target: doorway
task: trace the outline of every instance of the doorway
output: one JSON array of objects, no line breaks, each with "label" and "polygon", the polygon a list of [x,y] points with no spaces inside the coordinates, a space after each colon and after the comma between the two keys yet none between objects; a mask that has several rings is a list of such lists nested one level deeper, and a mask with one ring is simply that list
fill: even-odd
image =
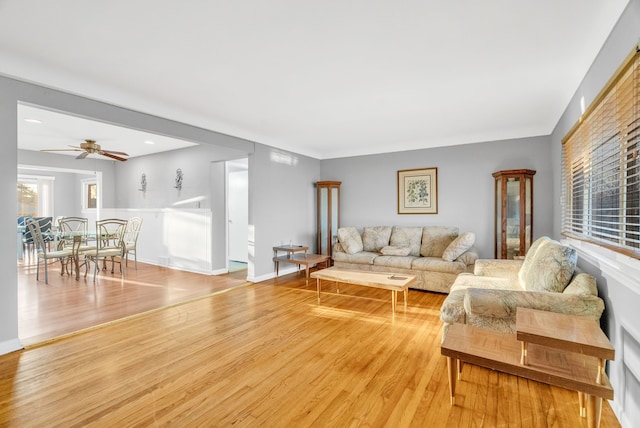
[{"label": "doorway", "polygon": [[247,269],[248,259],[248,158],[226,162],[227,180],[227,234],[228,240],[227,242],[228,268],[230,272]]}]

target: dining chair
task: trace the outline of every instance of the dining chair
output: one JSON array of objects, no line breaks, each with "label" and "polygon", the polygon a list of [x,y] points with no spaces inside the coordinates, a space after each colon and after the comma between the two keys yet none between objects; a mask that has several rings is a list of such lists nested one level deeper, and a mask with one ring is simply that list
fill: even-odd
[{"label": "dining chair", "polygon": [[[84,217],[76,217],[71,216],[67,217],[60,217],[57,219],[58,225],[57,237],[58,239],[57,250],[68,249],[72,250],[75,254],[71,257],[72,269],[74,264],[79,261],[85,251],[89,251],[95,249],[96,245],[88,245],[88,219]],[[78,274],[79,266],[76,266],[74,270],[76,271],[76,279],[78,279]],[[83,261],[82,265],[87,263]]]},{"label": "dining chair", "polygon": [[59,238],[58,249],[67,248],[71,248],[73,245],[75,236],[81,236],[81,243],[86,243],[88,234],[88,219],[83,217],[60,217],[58,220],[58,236]]},{"label": "dining chair", "polygon": [[43,240],[50,250],[50,244],[54,241],[54,237],[52,224],[53,218],[51,217],[33,217],[38,222]]},{"label": "dining chair", "polygon": [[95,249],[95,246],[90,248],[85,245],[87,238],[77,235],[73,237],[71,251],[72,252],[71,257],[72,262],[76,280],[79,280],[79,275],[80,267],[85,266],[85,278],[88,271],[88,262],[85,253],[94,249]]},{"label": "dining chair", "polygon": [[49,260],[58,259],[61,263],[61,275],[64,275],[65,269],[69,274],[68,263],[72,254],[72,250],[68,249],[53,251],[48,251],[48,246],[45,242],[40,226],[40,223],[34,218],[26,220],[26,224],[27,228],[35,244],[37,257],[36,280],[39,280],[40,263],[43,262],[45,271],[45,284],[48,284],[48,268]]},{"label": "dining chair", "polygon": [[[100,263],[102,262],[105,270],[107,260],[111,259],[111,273],[114,274],[114,266],[117,261],[119,263],[121,275],[124,276],[124,266],[123,261],[125,254],[124,235],[128,221],[121,219],[105,219],[96,221],[96,248],[82,252],[87,263],[91,263],[95,264],[93,281],[95,282]],[[85,278],[88,271],[88,266],[85,270]]]},{"label": "dining chair", "polygon": [[27,253],[27,249],[33,244],[33,238],[26,225],[27,220],[34,218],[31,216],[17,216],[17,222],[18,232],[21,232],[21,239],[22,253],[23,257],[26,253],[29,257],[32,254]]},{"label": "dining chair", "polygon": [[129,254],[134,254],[134,265],[137,270],[137,241],[140,230],[143,222],[142,218],[138,217],[133,217],[129,219],[125,233],[125,239],[124,237],[125,247],[125,263],[128,268],[128,258]]}]

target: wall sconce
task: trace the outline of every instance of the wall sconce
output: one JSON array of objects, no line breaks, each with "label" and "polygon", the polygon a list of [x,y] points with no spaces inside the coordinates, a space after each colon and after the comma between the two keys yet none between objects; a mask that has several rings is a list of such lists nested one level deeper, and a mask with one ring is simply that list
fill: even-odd
[{"label": "wall sconce", "polygon": [[183,178],[183,174],[181,169],[179,167],[176,171],[175,185],[174,187],[179,190],[181,190],[182,186]]},{"label": "wall sconce", "polygon": [[140,188],[137,190],[144,192],[142,193],[146,192],[147,184],[146,177],[145,173],[142,173],[140,183]]}]

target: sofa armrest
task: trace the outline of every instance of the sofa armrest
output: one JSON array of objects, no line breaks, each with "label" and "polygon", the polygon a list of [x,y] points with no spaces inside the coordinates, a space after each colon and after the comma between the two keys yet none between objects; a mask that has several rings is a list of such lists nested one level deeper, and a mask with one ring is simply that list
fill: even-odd
[{"label": "sofa armrest", "polygon": [[462,261],[465,265],[469,266],[473,266],[478,259],[479,255],[477,251],[474,247],[472,247],[457,258],[456,261]]},{"label": "sofa armrest", "polygon": [[496,259],[479,259],[475,261],[474,275],[481,276],[490,276],[504,278],[516,278],[524,260]]},{"label": "sofa armrest", "polygon": [[470,288],[466,292],[464,300],[464,310],[470,316],[476,316],[496,318],[515,318],[517,308],[522,307],[566,314],[582,316],[597,320],[599,319],[604,309],[604,302],[599,297],[591,295],[581,295],[539,291],[495,290]]}]

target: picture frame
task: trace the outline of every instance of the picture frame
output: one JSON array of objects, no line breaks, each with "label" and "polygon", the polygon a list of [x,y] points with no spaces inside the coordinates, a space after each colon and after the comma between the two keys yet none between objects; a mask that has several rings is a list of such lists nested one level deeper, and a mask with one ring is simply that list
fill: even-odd
[{"label": "picture frame", "polygon": [[398,214],[438,214],[438,206],[437,168],[433,167],[429,168],[404,170],[399,170],[397,174],[398,182]]}]

